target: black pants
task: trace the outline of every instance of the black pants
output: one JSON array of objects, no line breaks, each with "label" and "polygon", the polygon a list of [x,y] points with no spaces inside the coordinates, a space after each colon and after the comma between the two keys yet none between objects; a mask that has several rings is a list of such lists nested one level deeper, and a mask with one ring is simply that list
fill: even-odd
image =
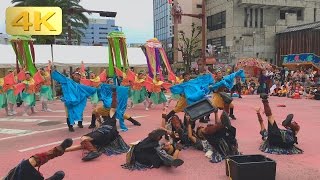
[{"label": "black pants", "polygon": [[12,180],[10,179],[17,180],[15,179],[24,180],[44,180],[44,177],[30,164],[29,160],[23,160],[22,162],[18,164],[15,168],[12,169],[4,179],[5,180]]},{"label": "black pants", "polygon": [[275,146],[282,148],[290,148],[294,145],[292,143],[288,143],[284,142],[284,141],[281,134],[280,130],[277,125],[275,121],[273,125],[271,125],[269,121],[268,124],[268,140],[270,144],[270,145]]}]

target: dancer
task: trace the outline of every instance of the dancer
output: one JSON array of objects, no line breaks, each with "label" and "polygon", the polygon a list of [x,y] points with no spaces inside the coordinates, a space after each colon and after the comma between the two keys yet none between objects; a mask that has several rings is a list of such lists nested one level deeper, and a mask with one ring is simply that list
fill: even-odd
[{"label": "dancer", "polygon": [[[178,100],[174,109],[169,112],[169,114],[167,114],[167,119],[171,118],[171,117],[177,113],[181,112],[185,111],[184,110],[187,106],[187,101],[185,95],[186,94],[180,94],[180,96]],[[186,73],[183,73],[183,81],[184,83],[189,81],[190,79],[190,74]]]},{"label": "dancer", "polygon": [[116,126],[115,111],[116,111],[113,105],[112,105],[110,117],[106,117],[104,122],[100,124],[99,122],[98,128],[91,132],[81,137],[80,141],[81,139],[80,145],[76,145],[66,149],[66,152],[76,151],[81,149],[89,151],[88,152],[88,154],[81,159],[84,161],[90,161],[97,158],[103,153],[107,154],[108,155],[120,154],[128,152],[129,148],[129,147],[124,141],[117,130]]},{"label": "dancer", "polygon": [[127,154],[127,160],[126,164],[122,165],[123,168],[132,170],[150,168],[158,168],[161,166],[170,166],[177,167],[183,165],[184,161],[178,158],[179,153],[182,147],[175,147],[168,143],[169,144],[160,145],[159,141],[160,141],[162,137],[166,134],[166,130],[161,129],[157,129],[149,133],[148,137],[143,140],[132,146]]},{"label": "dancer", "polygon": [[220,117],[220,118],[217,119],[217,123],[213,125],[207,125],[207,127],[198,126],[200,127],[198,127],[194,137],[192,138],[191,136],[191,138],[193,142],[197,140],[198,137],[201,140],[207,140],[212,147],[212,151],[213,151],[211,158],[211,162],[216,163],[220,162],[228,156],[234,155],[238,155],[240,154],[238,150],[238,144],[236,138],[236,128],[231,125],[230,120],[227,113],[224,110],[223,112]]},{"label": "dancer", "polygon": [[260,122],[260,133],[264,142],[262,144],[259,149],[263,152],[267,153],[276,154],[300,154],[304,151],[295,146],[295,144],[298,144],[297,138],[296,136],[300,130],[300,126],[296,122],[292,121],[293,119],[293,114],[289,114],[286,118],[281,124],[287,129],[279,129],[272,113],[271,110],[268,99],[268,94],[263,93],[259,95],[262,99],[262,102],[264,107],[264,111],[268,119],[268,129],[265,128],[262,117],[260,112],[260,108],[256,108],[259,124]]},{"label": "dancer", "polygon": [[167,100],[165,96],[164,91],[165,90],[162,85],[163,85],[164,82],[160,80],[160,74],[156,74],[155,79],[153,81],[153,86],[150,98],[151,100],[149,107],[153,104],[158,105],[158,104],[162,104],[163,106],[163,108],[165,108]]},{"label": "dancer", "polygon": [[73,125],[77,122],[78,122],[78,126],[79,128],[83,128],[82,122],[83,118],[83,112],[85,108],[87,100],[88,97],[94,94],[97,90],[94,88],[86,86],[80,84],[81,74],[78,72],[74,72],[73,75],[73,80],[70,79],[64,76],[55,70],[54,70],[52,74],[52,78],[56,81],[61,84],[63,95],[62,101],[64,102],[66,111],[66,119],[68,126],[70,132],[74,132]]},{"label": "dancer", "polygon": [[[92,72],[88,73],[90,74],[91,87],[98,88],[100,85],[101,84],[100,77],[95,75],[96,74]],[[98,93],[97,92],[90,97],[91,103],[93,105],[93,109],[95,109],[96,108],[99,101]]]},{"label": "dancer", "polygon": [[[145,107],[146,110],[149,110],[148,104],[149,106],[150,102],[148,99],[148,94],[146,89],[144,85],[145,80],[145,76],[143,72],[139,72],[138,75],[132,85],[132,103],[133,105],[143,103]],[[133,108],[132,106],[131,108]]]},{"label": "dancer", "polygon": [[[50,71],[49,69],[45,70],[44,68],[41,68],[40,71],[41,76],[43,77],[44,81],[41,85],[40,94],[40,100],[42,103],[42,111],[47,112],[51,112],[52,110],[48,108],[48,101],[52,101],[53,99],[53,95],[51,87],[51,80]],[[49,67],[51,66],[49,63]]]},{"label": "dancer", "polygon": [[[24,160],[20,163],[8,173],[4,180],[44,180],[44,179],[43,175],[39,172],[39,168],[50,160],[63,155],[66,149],[71,146],[73,142],[72,139],[65,139],[61,144],[46,152],[41,153],[31,156],[28,160]],[[63,179],[65,175],[63,171],[57,171],[54,175],[46,179],[49,180],[61,180]],[[38,170],[36,168],[37,166]]]},{"label": "dancer", "polygon": [[4,79],[2,78],[0,78],[0,109],[4,108],[7,116],[9,115],[8,112],[9,114],[8,110],[7,97],[6,93],[5,93],[3,88],[4,84]]},{"label": "dancer", "polygon": [[6,93],[7,98],[8,110],[8,115],[11,116],[15,115],[17,113],[14,110],[14,106],[17,102],[17,97],[14,93],[14,85],[16,84],[15,79],[15,72],[11,70],[10,70],[7,75],[8,76],[12,76],[13,82],[10,83],[10,84],[4,81],[4,83],[3,88]]},{"label": "dancer", "polygon": [[238,93],[238,97],[241,98],[242,98],[241,93],[242,93],[242,89],[241,78],[240,77],[236,77],[236,81],[234,86],[231,90],[231,95],[230,96],[232,97],[235,91],[236,92]]},{"label": "dancer", "polygon": [[[184,82],[183,74],[179,74],[176,78],[175,76],[175,80],[172,81],[172,85],[175,85],[180,84]],[[174,100],[179,100],[180,96],[179,94],[171,94],[171,95],[168,101],[166,106],[169,107],[170,103]]]},{"label": "dancer", "polygon": [[[213,92],[212,102],[215,107],[217,107],[222,110],[223,108],[224,110],[224,111],[228,113],[230,118],[234,120],[236,120],[236,118],[234,115],[234,106],[230,101],[230,104],[229,109],[224,109],[224,104],[229,102],[224,100],[232,98],[227,96],[230,96],[226,94],[225,91],[226,87],[224,86],[220,86],[217,90]],[[219,70],[217,71],[216,72],[216,76],[215,74],[216,80],[215,78],[216,84],[223,80],[223,76],[221,71]]]},{"label": "dancer", "polygon": [[23,81],[22,82],[25,86],[25,88],[23,92],[22,93],[22,99],[24,103],[25,108],[24,111],[23,116],[29,116],[28,112],[30,109],[32,114],[35,113],[35,109],[34,109],[36,102],[36,95],[35,97],[36,89],[36,85],[34,80],[31,75],[29,71],[26,71],[25,74],[26,79]]}]

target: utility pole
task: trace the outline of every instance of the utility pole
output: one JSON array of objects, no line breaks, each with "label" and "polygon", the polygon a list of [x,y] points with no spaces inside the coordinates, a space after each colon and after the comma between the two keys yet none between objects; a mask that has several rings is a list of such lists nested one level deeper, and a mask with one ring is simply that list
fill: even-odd
[{"label": "utility pole", "polygon": [[173,3],[174,3],[173,7],[172,14],[174,21],[174,41],[173,45],[174,53],[174,64],[177,63],[178,59],[178,47],[179,43],[178,30],[178,24],[182,23],[181,22],[181,17],[184,16],[191,17],[195,18],[202,19],[202,41],[201,56],[203,63],[204,64],[205,64],[206,54],[206,1],[204,0],[202,0],[202,12],[199,14],[186,14],[182,12],[181,8],[178,4],[178,0],[174,0]]}]

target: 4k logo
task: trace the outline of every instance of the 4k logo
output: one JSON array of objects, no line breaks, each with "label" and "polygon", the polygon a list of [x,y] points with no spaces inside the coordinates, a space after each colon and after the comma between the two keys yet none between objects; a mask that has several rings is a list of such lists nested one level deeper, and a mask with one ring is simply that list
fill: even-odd
[{"label": "4k logo", "polygon": [[13,35],[60,35],[62,31],[62,12],[61,8],[57,7],[9,7],[6,11],[6,30],[8,34]]}]

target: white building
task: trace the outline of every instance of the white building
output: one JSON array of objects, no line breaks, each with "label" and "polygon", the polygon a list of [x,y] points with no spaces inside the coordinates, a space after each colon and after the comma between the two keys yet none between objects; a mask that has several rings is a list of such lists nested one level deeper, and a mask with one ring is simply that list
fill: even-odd
[{"label": "white building", "polygon": [[110,32],[115,31],[122,31],[122,28],[118,26],[115,25],[115,19],[103,18],[104,19],[99,18],[101,19],[89,19],[89,23],[86,29],[81,31],[83,31],[85,35],[82,37],[81,38],[81,45],[101,45],[106,46],[108,45],[108,41],[107,37]]},{"label": "white building", "polygon": [[4,34],[0,33],[0,44],[9,44],[10,43],[9,38],[10,37],[6,34]]}]

